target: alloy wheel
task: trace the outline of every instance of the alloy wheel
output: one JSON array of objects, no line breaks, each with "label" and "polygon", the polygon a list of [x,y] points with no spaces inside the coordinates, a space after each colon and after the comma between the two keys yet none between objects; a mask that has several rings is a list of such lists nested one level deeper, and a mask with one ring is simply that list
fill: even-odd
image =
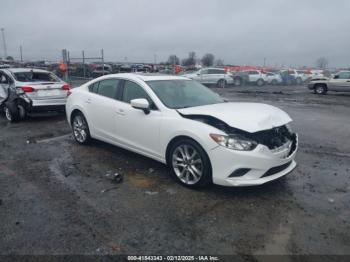
[{"label": "alloy wheel", "polygon": [[188,185],[193,185],[197,183],[201,178],[203,174],[203,164],[202,159],[200,155],[195,148],[191,146],[186,144],[182,144],[177,147],[173,152],[172,157],[172,163],[173,169],[177,177],[184,183]]},{"label": "alloy wheel", "polygon": [[12,116],[10,111],[8,107],[6,105],[4,109],[5,111],[5,115],[8,121],[12,121]]},{"label": "alloy wheel", "polygon": [[85,121],[81,115],[78,115],[74,117],[73,124],[73,130],[74,136],[78,142],[83,143],[86,141],[88,135],[87,126],[86,122]]}]

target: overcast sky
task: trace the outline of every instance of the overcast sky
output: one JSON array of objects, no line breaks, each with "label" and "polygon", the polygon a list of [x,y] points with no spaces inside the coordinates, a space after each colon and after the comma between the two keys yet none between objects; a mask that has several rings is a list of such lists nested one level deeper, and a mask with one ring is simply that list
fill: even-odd
[{"label": "overcast sky", "polygon": [[[5,28],[8,54],[19,58],[19,45],[23,46],[24,59],[39,59],[58,60],[63,48],[67,48],[72,56],[80,56],[83,49],[89,56],[98,56],[100,48],[104,48],[106,60],[118,61],[153,62],[156,54],[157,61],[165,61],[171,53],[182,58],[186,57],[189,51],[195,51],[198,57],[202,57],[204,53],[213,53],[216,58],[224,59],[224,63],[237,64],[251,64],[262,65],[265,57],[268,65],[314,66],[318,57],[324,56],[328,58],[331,66],[350,66],[350,1],[346,0],[215,0],[121,0],[61,0],[57,1],[41,0],[0,0],[0,27]],[[1,41],[0,57],[4,55]]]}]

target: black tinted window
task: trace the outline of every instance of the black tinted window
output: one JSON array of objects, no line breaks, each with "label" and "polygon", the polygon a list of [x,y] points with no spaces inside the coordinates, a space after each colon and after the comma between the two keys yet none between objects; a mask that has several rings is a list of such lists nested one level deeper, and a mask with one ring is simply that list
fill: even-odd
[{"label": "black tinted window", "polygon": [[143,98],[147,99],[150,103],[152,102],[148,95],[147,94],[142,87],[135,83],[130,81],[125,81],[123,96],[123,99],[121,99],[125,102],[130,103],[130,101],[134,99]]},{"label": "black tinted window", "polygon": [[[106,79],[108,80],[103,80],[98,83],[98,86],[97,93],[100,95],[115,99],[117,95],[117,91],[119,82],[119,80],[115,79]],[[96,88],[95,86],[92,88]]]},{"label": "black tinted window", "polygon": [[58,82],[60,81],[58,77],[51,73],[47,72],[38,72],[29,71],[25,72],[17,72],[13,74],[16,80],[22,82],[40,82],[44,81],[51,82]]}]

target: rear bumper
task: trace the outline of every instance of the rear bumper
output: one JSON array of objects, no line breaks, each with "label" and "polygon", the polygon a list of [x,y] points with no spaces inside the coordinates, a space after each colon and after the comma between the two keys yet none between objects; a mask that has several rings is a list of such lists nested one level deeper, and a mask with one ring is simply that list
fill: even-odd
[{"label": "rear bumper", "polygon": [[39,106],[31,107],[30,113],[31,112],[39,112],[56,111],[64,111],[65,109],[65,105],[52,105],[48,106]]},{"label": "rear bumper", "polygon": [[60,111],[65,109],[66,100],[68,99],[64,98],[61,98],[59,99],[41,100],[32,100],[32,104],[31,109],[30,111],[34,112],[53,111]]}]

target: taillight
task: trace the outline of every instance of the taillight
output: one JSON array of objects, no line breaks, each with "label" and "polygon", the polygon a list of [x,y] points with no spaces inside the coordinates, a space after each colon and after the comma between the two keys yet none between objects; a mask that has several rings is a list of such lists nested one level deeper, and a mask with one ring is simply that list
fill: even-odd
[{"label": "taillight", "polygon": [[67,96],[67,97],[71,95],[73,93],[69,90],[68,89]]},{"label": "taillight", "polygon": [[60,88],[63,90],[70,90],[71,88],[69,84],[65,84]]},{"label": "taillight", "polygon": [[22,86],[21,89],[25,92],[27,93],[34,92],[34,88],[29,86]]}]

